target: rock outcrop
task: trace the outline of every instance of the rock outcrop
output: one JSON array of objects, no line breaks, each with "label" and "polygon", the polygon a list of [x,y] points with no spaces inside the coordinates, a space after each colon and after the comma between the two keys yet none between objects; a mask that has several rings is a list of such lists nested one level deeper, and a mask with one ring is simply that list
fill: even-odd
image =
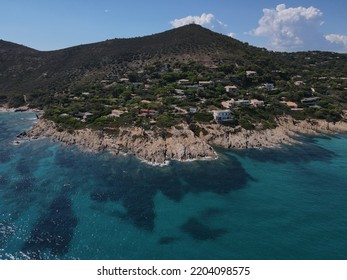
[{"label": "rock outcrop", "polygon": [[70,133],[66,131],[59,130],[55,123],[41,118],[36,125],[30,130],[21,134],[20,137],[35,139],[42,137],[49,137],[54,141],[59,141],[71,145],[75,144],[86,149],[94,151],[99,151],[106,150],[114,154],[125,153],[135,155],[140,159],[152,164],[159,165],[164,165],[170,160],[177,160],[182,161],[206,159],[216,159],[217,155],[212,146],[218,146],[230,149],[259,148],[268,148],[277,147],[283,144],[299,143],[294,137],[300,134],[307,134],[347,132],[347,122],[343,121],[334,124],[323,120],[309,120],[297,121],[287,115],[278,119],[278,126],[273,129],[264,129],[246,130],[240,127],[233,128],[216,124],[199,124],[201,131],[198,138],[188,126],[183,124],[178,128],[146,130],[138,127],[125,127],[117,129],[116,133],[111,133],[103,131],[96,131],[89,129],[76,130]]},{"label": "rock outcrop", "polygon": [[182,129],[171,128],[164,132],[159,130],[152,131],[146,131],[140,127],[120,128],[116,136],[102,131],[94,131],[90,129],[75,130],[71,133],[64,131],[59,131],[55,123],[41,118],[36,125],[30,130],[21,134],[20,137],[35,139],[42,137],[49,137],[54,141],[59,141],[70,145],[74,144],[92,151],[98,151],[107,150],[114,154],[125,153],[133,154],[140,159],[152,164],[157,164],[161,165],[165,164],[170,160],[178,160],[183,161],[201,159],[215,159],[217,155],[211,146],[202,139],[196,137],[192,131],[188,129],[188,126],[182,126]]}]

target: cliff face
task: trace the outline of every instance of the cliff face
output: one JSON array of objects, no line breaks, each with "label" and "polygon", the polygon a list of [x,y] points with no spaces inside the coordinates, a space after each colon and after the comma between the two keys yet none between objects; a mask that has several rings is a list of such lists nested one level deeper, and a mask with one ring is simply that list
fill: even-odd
[{"label": "cliff face", "polygon": [[202,139],[195,136],[194,133],[185,126],[180,130],[173,128],[169,129],[164,135],[154,131],[145,131],[144,129],[136,127],[126,128],[121,128],[116,136],[105,133],[101,131],[94,131],[89,129],[77,130],[72,133],[65,131],[60,132],[52,121],[40,119],[36,125],[30,130],[21,134],[22,137],[28,137],[32,139],[36,139],[42,137],[49,137],[54,141],[59,141],[70,145],[75,144],[89,150],[96,151],[107,150],[114,154],[125,153],[133,154],[140,159],[152,164],[157,164],[161,165],[167,163],[168,160],[179,160],[184,161],[189,160],[204,159],[208,158],[215,159],[217,155],[211,146]]},{"label": "cliff face", "polygon": [[341,121],[334,124],[323,120],[306,120],[298,121],[289,116],[285,116],[278,119],[278,125],[275,129],[255,130],[247,130],[240,128],[235,129],[219,125],[205,125],[201,126],[208,131],[207,135],[199,135],[204,138],[207,143],[229,149],[260,148],[271,148],[279,146],[282,144],[300,143],[294,138],[300,134],[316,135],[320,133],[333,134],[331,133],[347,132],[347,122]]},{"label": "cliff face", "polygon": [[180,129],[172,128],[165,131],[161,131],[145,130],[138,127],[120,128],[116,135],[108,134],[102,131],[94,131],[90,129],[77,130],[71,133],[64,131],[59,131],[54,122],[44,119],[40,119],[36,125],[30,130],[21,134],[20,136],[32,139],[36,139],[40,137],[49,137],[54,141],[59,141],[70,145],[74,144],[92,151],[98,151],[107,150],[114,154],[125,153],[130,153],[149,163],[162,165],[167,163],[170,160],[178,160],[183,161],[205,159],[217,159],[217,154],[210,145],[218,146],[229,149],[258,148],[267,148],[276,147],[282,144],[298,143],[293,137],[299,134],[313,134],[324,133],[347,132],[347,122],[342,121],[334,124],[321,120],[312,120],[298,121],[288,117],[283,117],[278,120],[278,125],[275,129],[257,130],[248,131],[241,128],[232,128],[216,124],[199,125],[206,133],[201,132],[199,137],[195,136],[193,132],[189,129],[187,125],[182,125]]},{"label": "cliff face", "polygon": [[283,144],[293,143],[296,142],[292,137],[295,134],[291,131],[287,131],[282,127],[278,127],[274,129],[258,130],[247,130],[240,128],[235,129],[227,127],[220,125],[208,125],[202,127],[208,131],[208,134],[204,136],[201,135],[206,141],[212,145],[218,146],[229,149],[261,148],[271,148]]}]

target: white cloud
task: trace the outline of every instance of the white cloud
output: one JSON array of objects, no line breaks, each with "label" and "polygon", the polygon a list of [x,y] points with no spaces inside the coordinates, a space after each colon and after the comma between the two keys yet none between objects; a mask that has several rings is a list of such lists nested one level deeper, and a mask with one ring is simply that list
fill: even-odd
[{"label": "white cloud", "polygon": [[171,26],[175,28],[182,27],[182,26],[195,23],[204,27],[221,33],[226,34],[231,37],[235,37],[236,34],[231,32],[227,32],[228,25],[224,23],[220,20],[215,17],[212,13],[204,13],[200,15],[202,16],[193,16],[191,15],[183,18],[177,19],[170,21]]},{"label": "white cloud", "polygon": [[318,9],[312,6],[307,8],[303,7],[287,8],[285,4],[280,4],[274,9],[263,9],[263,16],[259,21],[259,26],[249,33],[256,36],[263,36],[268,38],[270,42],[270,48],[277,50],[295,50],[318,49],[327,43],[319,31],[319,27],[324,23],[322,20],[323,13]]},{"label": "white cloud", "polygon": [[207,13],[204,13],[200,16],[188,16],[183,18],[177,19],[170,21],[170,24],[175,28],[190,24],[194,23],[200,25],[207,27],[212,26],[213,26],[213,23],[216,22],[219,24],[218,20],[216,20],[214,15],[210,13],[206,14]]},{"label": "white cloud", "polygon": [[236,36],[236,34],[232,32],[231,32],[226,35],[233,38],[237,37]]},{"label": "white cloud", "polygon": [[190,16],[192,15],[183,18],[171,20],[170,23],[174,28],[181,27],[185,25],[192,24],[194,23],[205,27],[211,29],[224,29],[229,26],[220,20],[216,18],[213,14],[209,13],[204,13],[200,16]]},{"label": "white cloud", "polygon": [[345,51],[347,50],[347,37],[346,35],[330,34],[325,36],[325,39],[331,43],[336,43],[334,44],[342,45]]}]

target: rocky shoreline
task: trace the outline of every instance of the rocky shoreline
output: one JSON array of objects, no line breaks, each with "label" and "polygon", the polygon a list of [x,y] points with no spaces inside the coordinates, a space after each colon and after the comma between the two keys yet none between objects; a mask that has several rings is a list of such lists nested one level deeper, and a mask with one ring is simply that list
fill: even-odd
[{"label": "rocky shoreline", "polygon": [[271,148],[278,147],[283,144],[301,143],[294,139],[299,135],[304,134],[317,135],[320,133],[330,134],[335,133],[347,132],[347,121],[341,121],[334,124],[321,120],[310,120],[298,121],[288,116],[284,116],[278,119],[278,126],[273,129],[246,130],[240,127],[233,128],[216,124],[198,124],[201,133],[197,137],[187,125],[183,124],[179,127],[175,127],[165,130],[147,130],[137,127],[124,127],[119,129],[113,133],[88,129],[75,130],[71,132],[65,131],[61,131],[53,121],[47,120],[42,118],[29,130],[20,134],[18,137],[31,140],[49,136],[54,141],[58,141],[70,145],[76,145],[84,149],[92,151],[108,151],[113,154],[132,154],[144,162],[154,165],[166,165],[171,160],[186,161],[210,159],[216,159],[218,156],[212,146],[222,147],[228,149],[265,148]]},{"label": "rocky shoreline", "polygon": [[43,110],[38,109],[34,108],[29,108],[28,106],[16,107],[18,108],[5,106],[0,106],[0,113],[5,113],[22,112],[33,112],[43,114]]}]

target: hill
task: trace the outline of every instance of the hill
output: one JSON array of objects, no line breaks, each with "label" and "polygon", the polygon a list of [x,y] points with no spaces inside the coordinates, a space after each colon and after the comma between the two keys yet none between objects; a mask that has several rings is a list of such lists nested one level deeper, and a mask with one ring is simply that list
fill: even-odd
[{"label": "hill", "polygon": [[110,149],[113,153],[130,152],[151,163],[162,164],[171,159],[185,160],[217,157],[211,145],[233,148],[271,147],[286,143],[292,143],[297,133],[338,132],[347,130],[346,114],[347,106],[347,55],[325,52],[277,53],[254,47],[196,25],[190,25],[157,34],[133,39],[117,39],[48,52],[41,52],[7,42],[0,42],[1,73],[0,78],[0,101],[16,107],[24,104],[44,108],[44,115],[33,129],[21,136],[35,138],[45,135],[69,144],[76,143],[94,150]]},{"label": "hill", "polygon": [[207,63],[217,63],[223,59],[228,59],[242,60],[246,54],[255,49],[235,40],[203,28],[197,25],[191,25],[146,37],[127,39],[115,39],[93,44],[83,45],[50,52],[41,52],[8,42],[0,41],[0,95],[21,93],[31,94],[37,91],[44,93],[63,89],[70,86],[72,82],[80,81],[86,74],[90,74],[101,77],[111,71],[117,72],[122,71],[130,64],[140,67],[150,61],[163,60],[168,62],[176,60],[183,61],[197,61]]},{"label": "hill", "polygon": [[[52,96],[62,95],[66,93],[72,94],[76,91],[88,90],[98,88],[101,81],[116,82],[122,77],[132,77],[135,82],[137,78],[132,75],[150,68],[160,71],[168,65],[172,68],[182,66],[178,63],[194,63],[203,67],[213,67],[223,74],[228,75],[229,82],[236,82],[246,88],[256,84],[245,80],[244,74],[246,70],[254,70],[262,77],[258,82],[273,82],[279,78],[287,82],[295,74],[304,76],[308,74],[302,71],[313,71],[322,76],[347,76],[347,55],[320,52],[298,53],[282,53],[270,52],[264,49],[253,47],[224,35],[213,32],[198,25],[192,24],[161,33],[143,37],[127,39],[114,39],[92,44],[77,46],[55,51],[43,52],[35,50],[9,42],[0,41],[0,103],[9,103],[14,106],[23,105],[23,93],[27,96],[30,101],[31,106],[43,106],[52,102]],[[198,72],[200,69],[190,69]]]}]

